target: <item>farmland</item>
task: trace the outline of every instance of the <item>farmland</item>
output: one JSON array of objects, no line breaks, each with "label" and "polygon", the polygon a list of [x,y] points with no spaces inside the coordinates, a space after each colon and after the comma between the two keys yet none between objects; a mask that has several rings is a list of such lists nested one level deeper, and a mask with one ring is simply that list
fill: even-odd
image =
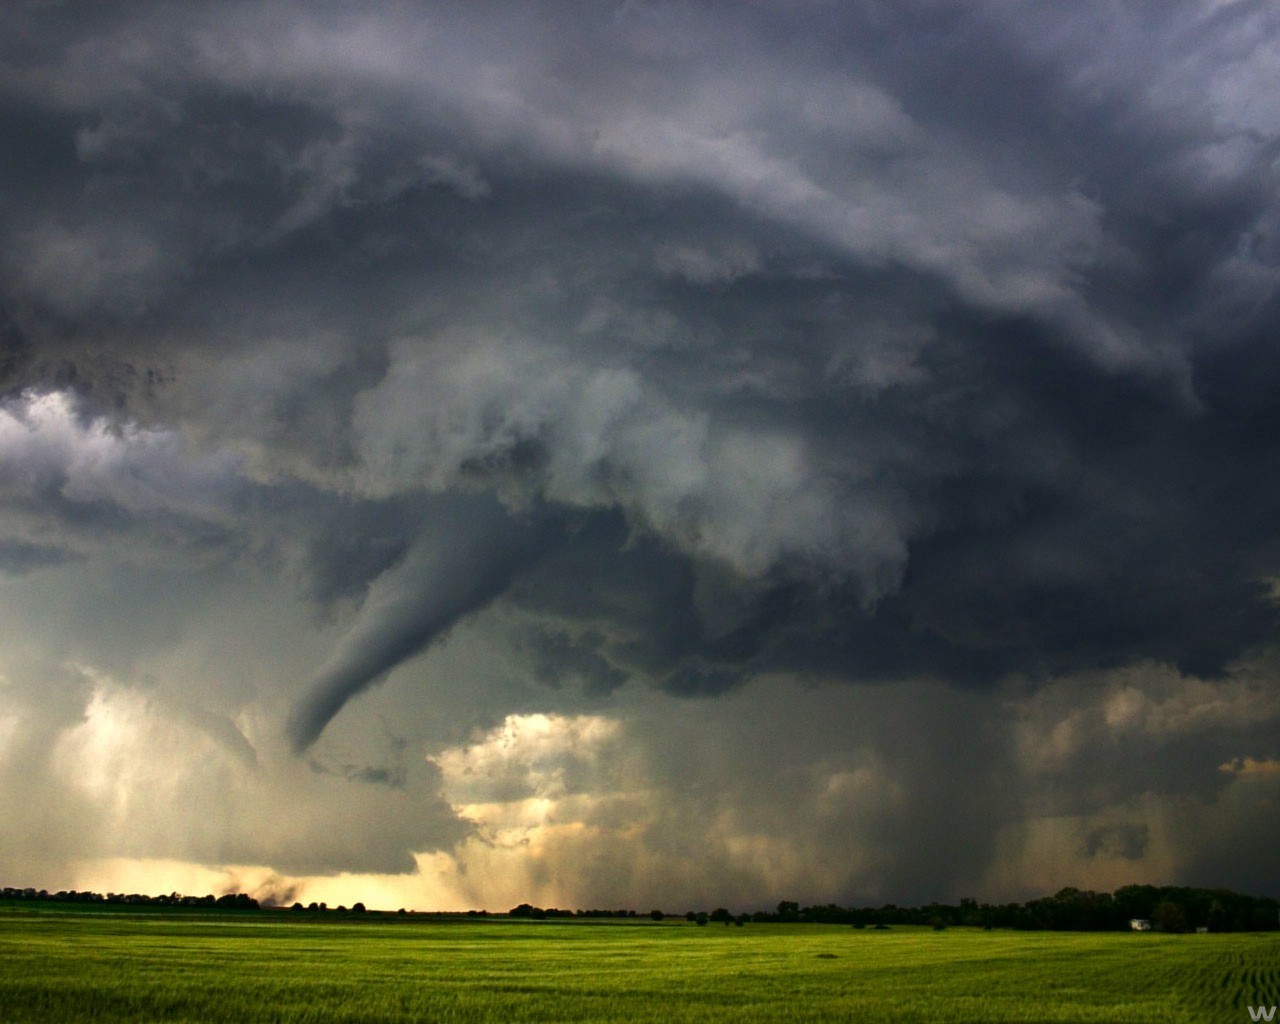
[{"label": "farmland", "polygon": [[576,1021],[581,1022],[735,1021],[998,1022],[1235,1022],[1249,1020],[1248,1006],[1280,1003],[1280,935],[1093,934],[901,928],[884,931],[824,925],[695,926],[684,921],[626,922],[470,920],[372,914],[342,920],[276,913],[97,912],[31,909],[0,905],[0,999],[5,1021],[204,1022]]}]

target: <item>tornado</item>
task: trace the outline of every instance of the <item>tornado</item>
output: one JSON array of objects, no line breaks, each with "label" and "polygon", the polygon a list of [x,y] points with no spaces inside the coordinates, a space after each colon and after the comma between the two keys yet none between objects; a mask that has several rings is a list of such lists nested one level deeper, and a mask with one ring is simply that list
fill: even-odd
[{"label": "tornado", "polygon": [[517,519],[492,502],[455,505],[435,517],[403,558],[372,583],[354,624],[331,653],[293,709],[286,726],[286,735],[295,753],[301,754],[311,747],[332,720],[352,698],[382,681],[394,667],[429,648],[460,620],[490,604],[507,590],[515,574],[536,557],[546,534],[534,521]]}]

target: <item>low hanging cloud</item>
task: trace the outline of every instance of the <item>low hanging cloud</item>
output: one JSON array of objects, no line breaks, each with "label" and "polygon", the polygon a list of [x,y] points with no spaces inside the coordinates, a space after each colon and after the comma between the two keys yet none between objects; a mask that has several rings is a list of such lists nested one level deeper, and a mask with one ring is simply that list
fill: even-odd
[{"label": "low hanging cloud", "polygon": [[[429,764],[480,744],[513,715],[615,721],[621,760],[656,764],[663,738],[637,723],[667,704],[702,718],[715,751],[688,774],[731,792],[744,693],[841,694],[835,712],[903,722],[918,758],[852,754],[803,794],[748,772],[764,806],[749,828],[749,801],[697,804],[761,861],[717,861],[742,892],[824,846],[847,822],[875,823],[859,875],[811,877],[813,893],[940,894],[962,884],[1021,892],[1046,848],[1074,850],[1063,871],[1113,872],[1142,863],[1169,878],[1226,869],[1219,847],[1192,842],[1190,821],[1213,821],[1256,853],[1275,813],[1259,809],[1266,771],[1280,751],[1269,678],[1276,627],[1275,330],[1280,321],[1277,16],[1262,4],[1177,1],[1157,21],[1124,6],[895,5],[448,5],[229,4],[26,7],[5,13],[0,54],[0,129],[6,140],[0,237],[0,580],[10,619],[0,671],[15,694],[14,763],[63,788],[21,737],[69,734],[103,688],[156,695],[134,718],[185,723],[218,747],[256,806],[295,793],[323,808],[288,844],[233,843],[235,863],[292,873],[449,864],[449,843],[481,843]],[[370,855],[294,856],[351,785],[416,795],[429,810]],[[949,776],[987,793],[952,869],[911,852],[956,795]],[[654,861],[702,828],[687,792],[653,782]],[[960,742],[930,702],[960,701],[976,728]],[[232,862],[196,840],[153,856]],[[547,857],[586,871],[565,832]],[[70,858],[75,842],[50,824],[50,860]],[[813,826],[789,831],[778,808],[809,807]],[[1006,801],[988,791],[1003,771],[1016,780]]]}]

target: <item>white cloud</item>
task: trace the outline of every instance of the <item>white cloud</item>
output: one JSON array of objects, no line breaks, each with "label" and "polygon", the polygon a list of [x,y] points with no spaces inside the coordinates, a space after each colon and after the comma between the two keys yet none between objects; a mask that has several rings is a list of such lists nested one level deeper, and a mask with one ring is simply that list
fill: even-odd
[{"label": "white cloud", "polygon": [[[224,451],[195,456],[176,432],[83,415],[68,392],[53,391],[44,393],[30,392],[0,407],[0,492],[8,505],[0,517],[0,536],[87,553],[134,536],[131,546],[137,558],[165,557],[173,541],[202,543],[232,525],[234,500],[241,487],[239,457]],[[146,540],[163,535],[168,543],[148,554]]]}]

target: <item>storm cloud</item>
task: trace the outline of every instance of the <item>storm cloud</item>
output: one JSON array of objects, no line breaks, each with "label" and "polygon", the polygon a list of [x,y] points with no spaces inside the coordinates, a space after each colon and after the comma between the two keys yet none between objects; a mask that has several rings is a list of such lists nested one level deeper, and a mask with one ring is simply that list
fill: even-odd
[{"label": "storm cloud", "polygon": [[[75,760],[124,757],[94,732],[112,700],[143,735],[194,729],[227,764],[204,770],[172,743],[163,756],[194,793],[235,790],[218,834],[175,813],[172,836],[121,845],[123,807],[91,794],[92,843],[50,819],[48,874],[112,857],[260,867],[264,877],[411,872],[423,899],[485,901],[476,877],[515,899],[612,904],[607,886],[647,878],[628,898],[703,897],[663,863],[721,882],[727,899],[920,899],[1162,879],[1264,886],[1280,738],[1274,679],[1280,298],[1280,17],[1262,2],[1143,5],[551,3],[524,5],[132,4],[127,8],[26,4],[0,15],[0,196],[0,590],[6,603],[5,792],[75,793]],[[580,790],[527,785],[583,829],[528,818],[505,783],[487,796],[458,781],[481,763],[510,781],[529,761],[581,771]],[[370,855],[332,840],[331,825],[369,791]],[[283,803],[297,806],[298,824],[267,840],[260,822]],[[63,737],[59,763],[40,760],[34,736]],[[780,725],[773,743],[747,723],[764,712]],[[118,772],[165,806],[150,775]],[[547,747],[501,747],[503,728]],[[849,873],[813,869],[847,851]],[[953,836],[946,859],[921,852]]]}]

